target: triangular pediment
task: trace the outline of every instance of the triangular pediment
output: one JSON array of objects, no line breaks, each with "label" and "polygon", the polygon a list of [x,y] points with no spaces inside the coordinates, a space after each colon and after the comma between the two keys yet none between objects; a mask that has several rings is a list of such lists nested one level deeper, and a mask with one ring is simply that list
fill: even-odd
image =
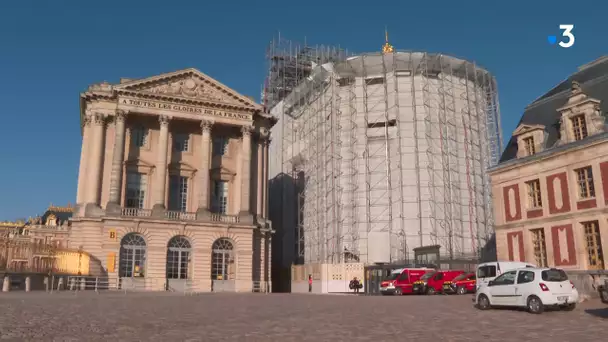
[{"label": "triangular pediment", "polygon": [[528,132],[536,130],[544,130],[545,127],[543,125],[529,124],[520,124],[515,130],[512,134],[514,136],[520,135],[525,133]]},{"label": "triangular pediment", "polygon": [[181,70],[156,76],[125,82],[115,86],[116,91],[142,93],[142,95],[152,95],[164,97],[173,97],[183,99],[198,101],[219,103],[229,105],[249,108],[255,110],[262,110],[262,106],[258,104],[253,100],[237,92],[198,70],[193,68]]}]

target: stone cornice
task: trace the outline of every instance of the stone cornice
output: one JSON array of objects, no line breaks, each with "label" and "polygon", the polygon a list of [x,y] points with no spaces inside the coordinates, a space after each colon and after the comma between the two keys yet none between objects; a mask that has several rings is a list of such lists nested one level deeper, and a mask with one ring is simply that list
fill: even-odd
[{"label": "stone cornice", "polygon": [[[277,118],[269,113],[265,112],[264,107],[249,97],[242,95],[218,81],[193,68],[185,69],[117,84],[111,84],[106,82],[90,85],[88,89],[80,94],[81,124],[90,101],[99,101],[118,102],[120,96],[131,97],[146,100],[161,101],[173,104],[200,106],[216,109],[241,111],[251,114],[254,121],[260,120],[268,122],[262,125],[271,127],[278,122]],[[181,96],[180,94],[151,91],[147,91],[156,86],[181,80],[188,77],[194,77],[203,88],[207,87],[221,95],[217,98],[201,96],[197,97]]]},{"label": "stone cornice", "polygon": [[188,98],[179,96],[150,93],[142,91],[122,90],[116,90],[116,95],[110,99],[117,101],[118,95],[123,95],[136,98],[147,99],[169,102],[169,103],[194,105],[225,109],[233,109],[245,111],[254,114],[259,114],[260,111],[252,107],[214,101],[202,99]]},{"label": "stone cornice", "polygon": [[177,80],[186,76],[193,76],[199,79],[205,83],[220,91],[231,98],[240,102],[242,107],[249,108],[256,111],[262,111],[262,106],[251,99],[238,93],[234,90],[209,76],[194,68],[189,68],[181,70],[175,71],[141,79],[134,80],[113,86],[115,87],[113,88],[120,91],[125,90],[138,91],[138,88],[146,86],[152,85],[166,81]]},{"label": "stone cornice", "polygon": [[162,220],[149,217],[146,218],[142,217],[135,218],[131,217],[114,217],[104,216],[100,218],[80,217],[73,218],[73,222],[85,222],[89,221],[94,222],[106,222],[110,223],[117,222],[123,223],[127,222],[131,223],[136,222],[150,224],[156,224],[164,226],[174,227],[177,225],[181,227],[186,227],[186,229],[200,229],[204,232],[206,228],[219,228],[231,230],[232,229],[236,229],[253,230],[257,228],[256,226],[251,224],[233,223],[206,222],[190,221],[184,221]]},{"label": "stone cornice", "polygon": [[579,217],[602,214],[608,214],[608,208],[596,208],[594,209],[580,210],[563,214],[550,215],[550,216],[533,219],[519,220],[521,221],[507,223],[503,224],[495,225],[495,231],[504,230],[517,228],[536,227],[542,227],[552,223],[558,223]]}]

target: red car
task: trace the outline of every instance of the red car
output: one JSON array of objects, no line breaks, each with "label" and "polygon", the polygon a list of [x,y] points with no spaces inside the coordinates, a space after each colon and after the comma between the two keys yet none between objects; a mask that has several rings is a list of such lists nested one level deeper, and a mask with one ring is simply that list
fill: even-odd
[{"label": "red car", "polygon": [[412,293],[413,283],[419,280],[421,276],[430,271],[432,269],[424,268],[404,268],[398,269],[392,271],[389,277],[388,277],[382,281],[380,289],[383,295],[399,295]]},{"label": "red car", "polygon": [[449,270],[445,271],[435,271],[429,272],[422,276],[419,281],[415,282],[413,285],[413,293],[422,294],[427,294],[432,295],[442,291],[443,287],[445,281],[451,281],[458,276],[465,272],[462,270]]},{"label": "red car", "polygon": [[476,275],[473,271],[473,273],[465,273],[461,274],[455,278],[451,281],[445,281],[443,287],[443,293],[456,293],[462,295],[468,293],[474,293],[476,290]]}]

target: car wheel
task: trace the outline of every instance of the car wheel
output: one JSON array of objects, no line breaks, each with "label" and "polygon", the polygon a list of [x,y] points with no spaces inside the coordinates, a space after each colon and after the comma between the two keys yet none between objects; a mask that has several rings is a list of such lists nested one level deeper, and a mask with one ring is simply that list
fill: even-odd
[{"label": "car wheel", "polygon": [[600,291],[600,297],[602,302],[604,303],[608,303],[608,291],[607,289]]},{"label": "car wheel", "polygon": [[434,295],[436,292],[434,288],[433,287],[429,287],[427,290],[427,295]]},{"label": "car wheel", "polygon": [[536,296],[530,296],[528,299],[527,304],[527,308],[530,313],[537,314],[541,314],[544,310],[544,306],[541,300]]},{"label": "car wheel", "polygon": [[466,288],[462,286],[461,286],[457,288],[457,294],[462,295],[466,294],[467,292]]},{"label": "car wheel", "polygon": [[568,311],[573,311],[576,307],[576,303],[571,303],[573,304],[569,304],[564,307],[563,306],[563,310]]},{"label": "car wheel", "polygon": [[398,287],[395,290],[394,294],[399,296],[403,294],[402,291],[402,289]]},{"label": "car wheel", "polygon": [[483,294],[480,294],[477,299],[477,308],[481,310],[487,310],[491,308],[491,305],[489,300],[487,296]]}]

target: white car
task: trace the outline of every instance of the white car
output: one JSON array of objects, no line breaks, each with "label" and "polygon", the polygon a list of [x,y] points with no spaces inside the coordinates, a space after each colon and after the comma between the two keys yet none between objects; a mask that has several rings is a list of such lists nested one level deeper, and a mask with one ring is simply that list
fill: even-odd
[{"label": "white car", "polygon": [[579,296],[578,291],[563,270],[554,268],[521,268],[523,269],[512,270],[504,273],[488,283],[480,286],[476,293],[475,300],[477,308],[485,310],[495,306],[502,306],[525,307],[532,313],[539,314],[543,312],[545,307],[549,306],[560,307],[569,311],[575,309]]},{"label": "white car", "polygon": [[538,267],[532,264],[523,262],[505,261],[496,261],[494,262],[489,262],[483,263],[478,265],[476,271],[476,289],[482,286],[480,285],[486,284],[490,281],[494,280],[498,276],[505,272],[522,268],[534,268]]}]

